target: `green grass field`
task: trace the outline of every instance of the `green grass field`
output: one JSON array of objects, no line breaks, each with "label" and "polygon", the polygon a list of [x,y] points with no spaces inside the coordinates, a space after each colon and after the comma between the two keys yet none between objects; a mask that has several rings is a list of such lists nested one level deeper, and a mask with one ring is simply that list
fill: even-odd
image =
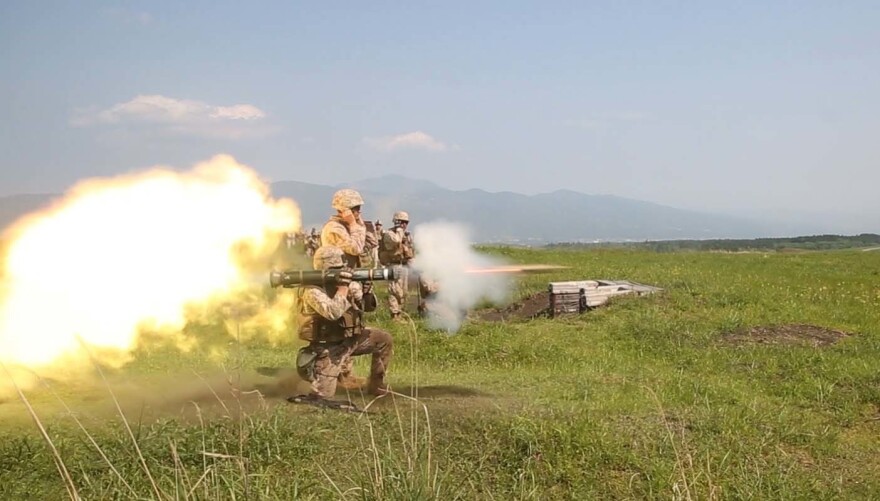
[{"label": "green grass field", "polygon": [[[294,380],[277,381],[256,374],[257,366],[289,367],[298,342],[241,341],[227,319],[187,328],[201,343],[186,354],[159,344],[140,349],[134,362],[87,383],[54,378],[25,393],[49,438],[43,438],[20,398],[0,402],[0,499],[267,499],[879,499],[880,487],[880,252],[840,251],[788,253],[655,253],[633,250],[533,250],[490,248],[482,250],[521,263],[565,264],[570,269],[521,279],[512,293],[515,300],[545,289],[548,281],[599,278],[632,280],[666,288],[659,296],[621,299],[579,316],[503,323],[468,320],[456,335],[390,323],[385,312],[376,313],[374,323],[395,333],[396,355],[389,382],[403,396],[374,401],[365,416],[288,404],[281,398],[299,386]],[[805,341],[753,342],[726,333],[782,324],[807,324],[852,334],[831,345],[817,347]],[[363,359],[357,369],[364,376],[367,366]],[[352,400],[367,405],[359,394]]]}]

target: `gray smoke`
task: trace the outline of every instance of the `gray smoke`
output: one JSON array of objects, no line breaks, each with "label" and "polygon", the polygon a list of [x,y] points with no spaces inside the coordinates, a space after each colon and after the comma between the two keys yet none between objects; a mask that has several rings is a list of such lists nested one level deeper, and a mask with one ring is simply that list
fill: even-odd
[{"label": "gray smoke", "polygon": [[512,279],[504,273],[475,273],[474,271],[487,268],[504,265],[503,261],[477,253],[472,247],[469,230],[463,224],[440,221],[417,225],[413,230],[416,255],[412,267],[425,279],[436,282],[439,291],[427,301],[430,313],[429,323],[432,327],[445,329],[450,332],[457,331],[470,308],[485,300],[500,302],[507,298]]}]

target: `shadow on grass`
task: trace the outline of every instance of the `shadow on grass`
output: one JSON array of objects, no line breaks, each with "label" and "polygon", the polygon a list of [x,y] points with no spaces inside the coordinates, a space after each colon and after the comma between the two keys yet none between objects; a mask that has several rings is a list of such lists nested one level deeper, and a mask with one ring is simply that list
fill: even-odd
[{"label": "shadow on grass", "polygon": [[394,386],[393,390],[399,393],[420,398],[435,398],[456,397],[460,398],[473,397],[490,397],[490,394],[472,388],[456,385],[427,385],[425,386]]},{"label": "shadow on grass", "polygon": [[[203,419],[222,417],[237,419],[253,413],[290,405],[287,398],[310,393],[310,385],[298,376],[295,369],[288,367],[261,367],[255,371],[244,371],[232,374],[223,372],[204,374],[171,374],[143,381],[114,384],[114,391],[127,417],[137,422],[152,418],[172,415],[187,421],[197,422]],[[366,388],[355,390],[338,389],[333,400],[353,403],[358,407],[384,413],[406,401],[417,401],[437,409],[473,407],[484,408],[495,396],[470,387],[455,385],[396,385],[392,383],[393,394],[377,398],[366,393]],[[91,407],[98,414],[113,414],[114,408],[106,398],[100,398]]]},{"label": "shadow on grass", "polygon": [[[290,391],[308,392],[309,387],[308,383],[301,379],[294,368],[274,367],[258,367],[256,370],[258,374],[276,379],[273,381],[256,383],[253,388],[260,391],[264,397],[273,398],[279,397],[284,398],[291,396]],[[394,386],[392,391],[417,398],[474,397],[487,397],[491,395],[476,389],[457,385]],[[337,396],[346,392],[340,388],[337,392]]]},{"label": "shadow on grass", "polygon": [[[361,408],[367,407],[375,411],[380,411],[393,407],[400,397],[416,400],[429,405],[433,402],[447,407],[451,402],[454,408],[476,400],[484,400],[489,398],[493,395],[471,388],[458,385],[392,385],[391,389],[396,396],[390,395],[378,398],[365,392],[365,388],[358,390],[347,390],[339,387],[333,400],[354,403]],[[274,378],[274,380],[256,383],[253,387],[266,399],[271,402],[283,402],[290,396],[307,394],[310,388],[308,383],[300,378],[293,368],[264,368],[257,369],[261,375]]]}]

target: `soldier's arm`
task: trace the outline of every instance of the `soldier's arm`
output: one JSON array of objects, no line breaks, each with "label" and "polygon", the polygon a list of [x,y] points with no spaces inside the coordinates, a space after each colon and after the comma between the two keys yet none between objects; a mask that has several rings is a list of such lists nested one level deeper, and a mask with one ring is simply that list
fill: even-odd
[{"label": "soldier's arm", "polygon": [[348,227],[352,244],[352,248],[355,250],[354,255],[359,255],[363,253],[366,242],[366,227],[359,219]]},{"label": "soldier's arm", "polygon": [[336,294],[331,299],[324,291],[314,288],[309,288],[303,295],[303,302],[310,308],[323,317],[329,320],[338,320],[351,306],[347,298],[347,294]]},{"label": "soldier's arm", "polygon": [[338,247],[345,253],[349,255],[358,256],[364,252],[364,248],[366,235],[366,227],[363,225],[354,224],[347,230],[341,223],[335,222],[327,223],[321,234],[322,245],[328,245]]},{"label": "soldier's arm", "polygon": [[376,234],[372,232],[365,232],[365,250],[368,250],[374,248],[378,245],[378,240]]}]

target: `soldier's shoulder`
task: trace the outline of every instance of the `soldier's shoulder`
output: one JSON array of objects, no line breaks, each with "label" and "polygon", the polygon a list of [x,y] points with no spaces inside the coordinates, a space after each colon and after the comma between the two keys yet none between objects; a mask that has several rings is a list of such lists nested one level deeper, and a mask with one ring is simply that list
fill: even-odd
[{"label": "soldier's shoulder", "polygon": [[330,298],[324,290],[316,286],[304,286],[299,289],[299,294],[303,301],[307,303],[324,303],[331,300]]},{"label": "soldier's shoulder", "polygon": [[346,227],[339,221],[333,218],[332,218],[326,222],[322,228],[321,234],[332,233],[337,233],[342,232],[347,233],[348,231]]},{"label": "soldier's shoulder", "polygon": [[320,293],[325,293],[320,287],[312,285],[300,285],[295,288],[296,293],[303,296],[306,295],[314,295]]}]

